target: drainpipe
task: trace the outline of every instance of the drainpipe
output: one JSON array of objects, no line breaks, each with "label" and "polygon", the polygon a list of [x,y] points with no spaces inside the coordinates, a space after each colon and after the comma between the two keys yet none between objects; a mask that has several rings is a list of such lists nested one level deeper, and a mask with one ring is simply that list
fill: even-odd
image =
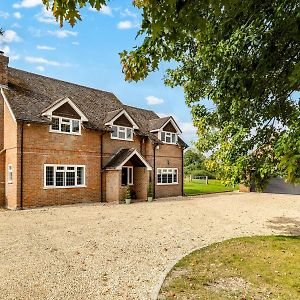
[{"label": "drainpipe", "polygon": [[24,161],[23,157],[24,147],[24,123],[22,120],[21,125],[21,147],[20,168],[21,166],[20,173],[20,183],[21,187],[20,196],[20,208],[22,211],[23,207],[23,172],[24,166],[23,161]]},{"label": "drainpipe", "polygon": [[184,148],[182,148],[182,175],[181,173],[182,179],[181,177],[182,181],[182,196],[184,196]]},{"label": "drainpipe", "polygon": [[156,144],[154,144],[154,149],[153,147],[154,152],[154,156],[153,171],[153,199],[157,198],[156,197],[156,188],[155,190],[156,186]]},{"label": "drainpipe", "polygon": [[101,133],[100,138],[100,169],[101,167],[100,174],[100,182],[101,180],[100,189],[100,202],[103,202],[103,133]]}]

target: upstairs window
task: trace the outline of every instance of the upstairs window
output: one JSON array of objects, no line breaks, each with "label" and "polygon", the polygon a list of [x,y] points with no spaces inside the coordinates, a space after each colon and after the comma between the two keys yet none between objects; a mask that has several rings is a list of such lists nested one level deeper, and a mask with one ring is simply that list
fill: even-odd
[{"label": "upstairs window", "polygon": [[176,144],[177,142],[177,134],[175,133],[163,131],[161,133],[161,141],[168,144]]},{"label": "upstairs window", "polygon": [[54,116],[56,117],[52,117],[52,124],[50,128],[51,133],[52,132],[56,132],[68,134],[80,135],[81,133],[81,121],[79,120]]},{"label": "upstairs window", "polygon": [[59,188],[80,187],[85,187],[85,166],[58,165],[45,165],[44,172],[45,188]]},{"label": "upstairs window", "polygon": [[112,128],[111,138],[114,139],[124,140],[133,141],[133,128],[121,126],[117,126],[113,125]]}]

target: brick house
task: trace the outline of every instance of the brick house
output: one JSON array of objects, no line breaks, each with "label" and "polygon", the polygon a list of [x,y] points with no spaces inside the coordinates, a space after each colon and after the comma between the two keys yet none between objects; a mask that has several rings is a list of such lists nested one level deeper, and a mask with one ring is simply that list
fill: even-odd
[{"label": "brick house", "polygon": [[118,100],[114,94],[42,76],[8,67],[9,58],[0,53],[0,177],[0,205],[13,209],[29,207],[87,202],[119,202],[123,200],[126,186],[130,186],[133,195],[138,201],[146,200],[148,187],[152,185],[154,198],[183,195],[183,151],[187,146],[179,136],[182,132],[172,117],[161,118],[152,111],[125,105]]}]

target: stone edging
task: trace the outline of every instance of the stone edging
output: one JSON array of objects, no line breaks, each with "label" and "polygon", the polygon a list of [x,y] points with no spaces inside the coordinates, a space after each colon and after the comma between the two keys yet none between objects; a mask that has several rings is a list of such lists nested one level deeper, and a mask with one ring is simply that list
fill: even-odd
[{"label": "stone edging", "polygon": [[169,264],[166,269],[160,277],[159,281],[158,282],[153,289],[151,299],[153,300],[157,300],[159,295],[160,290],[167,276],[178,262],[185,257],[189,255],[193,252],[209,246],[210,245],[214,244],[212,242],[211,244],[207,244],[202,247],[195,248],[186,253],[181,256],[176,258],[176,260]]},{"label": "stone edging", "polygon": [[[166,269],[160,277],[159,281],[158,282],[153,289],[151,299],[153,300],[157,300],[159,295],[160,290],[167,276],[178,262],[185,257],[189,255],[193,252],[199,250],[200,250],[214,244],[223,242],[228,240],[237,238],[242,237],[244,237],[244,236],[238,236],[236,237],[226,238],[221,240],[212,242],[213,243],[205,244],[204,246],[200,247],[194,248],[181,256],[176,258],[176,260],[169,264]],[[251,235],[249,237],[250,237],[253,235]],[[248,237],[249,236],[246,236],[245,237]]]}]

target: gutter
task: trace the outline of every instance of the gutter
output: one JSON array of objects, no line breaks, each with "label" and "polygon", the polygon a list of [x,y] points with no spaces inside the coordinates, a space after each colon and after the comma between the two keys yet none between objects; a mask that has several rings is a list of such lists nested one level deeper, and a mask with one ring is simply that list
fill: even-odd
[{"label": "gutter", "polygon": [[154,156],[153,171],[153,199],[157,198],[156,197],[155,193],[156,195],[156,144],[154,144],[154,149],[153,147],[154,152]]},{"label": "gutter", "polygon": [[101,181],[100,186],[100,202],[103,202],[103,133],[101,133],[100,136],[100,183]]},{"label": "gutter", "polygon": [[184,148],[182,148],[182,172],[181,176],[182,186],[182,196],[184,196]]}]

